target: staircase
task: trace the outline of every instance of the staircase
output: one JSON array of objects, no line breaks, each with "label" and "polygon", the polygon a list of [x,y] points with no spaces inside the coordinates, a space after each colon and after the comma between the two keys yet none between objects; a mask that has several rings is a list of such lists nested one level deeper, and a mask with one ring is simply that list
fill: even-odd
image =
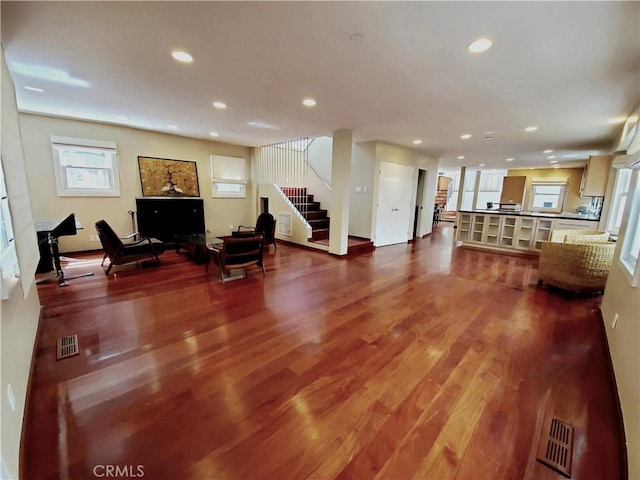
[{"label": "staircase", "polygon": [[327,210],[320,208],[320,202],[314,201],[314,196],[307,193],[306,187],[281,187],[282,192],[284,193],[312,227],[312,235],[311,240],[321,240],[329,238],[329,232],[330,220],[327,214]]}]

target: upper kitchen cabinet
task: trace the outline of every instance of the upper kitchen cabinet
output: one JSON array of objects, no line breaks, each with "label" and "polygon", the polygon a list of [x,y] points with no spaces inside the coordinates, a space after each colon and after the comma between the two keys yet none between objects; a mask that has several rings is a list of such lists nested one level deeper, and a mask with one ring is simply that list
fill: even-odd
[{"label": "upper kitchen cabinet", "polygon": [[605,195],[608,177],[610,168],[611,168],[612,156],[608,155],[601,156],[591,156],[588,161],[583,176],[580,191],[580,197],[602,197]]}]

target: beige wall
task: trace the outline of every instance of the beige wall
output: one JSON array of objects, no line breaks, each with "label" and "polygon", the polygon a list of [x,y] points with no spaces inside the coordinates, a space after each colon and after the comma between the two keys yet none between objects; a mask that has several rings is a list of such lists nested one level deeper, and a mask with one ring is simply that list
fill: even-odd
[{"label": "beige wall", "polygon": [[[19,478],[19,449],[29,376],[40,308],[36,286],[31,285],[25,298],[22,287],[29,284],[20,283],[12,291],[8,299],[0,302],[0,429],[1,433],[0,444],[1,461],[0,472],[3,478]],[[21,154],[22,149],[14,87],[4,61],[4,54],[2,51],[2,107],[2,127],[1,134],[3,162],[10,155]],[[10,205],[12,209],[16,206],[12,201],[16,185],[11,183],[18,172],[14,172],[6,177]],[[29,205],[26,201],[17,212],[13,211],[13,217],[26,216],[30,218]],[[22,274],[33,276],[34,271],[29,267],[30,262],[25,262],[24,255],[20,260]],[[9,390],[11,390],[15,401],[13,405],[9,401]],[[14,161],[12,166],[19,169],[24,164]],[[24,179],[17,185],[23,190]],[[36,243],[35,236],[32,231],[32,243]],[[29,191],[16,193],[28,196]],[[19,255],[27,250],[18,250]]]},{"label": "beige wall", "polygon": [[[250,197],[251,185],[246,199],[215,199],[211,198],[210,169],[210,154],[244,157],[247,161],[247,172],[250,171],[249,148],[205,140],[195,139],[119,126],[28,114],[20,114],[23,137],[27,176],[32,194],[30,199],[35,220],[61,218],[74,211],[84,227],[76,236],[60,238],[61,251],[75,251],[100,249],[100,242],[89,242],[89,236],[95,234],[94,223],[103,218],[121,235],[131,234],[131,219],[127,210],[135,210],[135,198],[141,194],[137,157],[143,156],[196,161],[200,193],[204,201],[206,228],[215,234],[228,234],[230,225],[255,225],[255,202]],[[58,197],[56,190],[50,141],[51,135],[111,141],[117,143],[121,183],[121,197]]]},{"label": "beige wall", "polygon": [[[353,145],[352,154],[351,177],[350,212],[349,223],[349,234],[354,236],[371,239],[372,233],[372,213],[375,161],[376,142],[366,142]],[[361,191],[356,193],[356,187],[360,187]]]},{"label": "beige wall", "polygon": [[[415,204],[416,200],[416,192],[418,180],[418,169],[423,169],[427,171],[427,189],[423,204],[432,206],[435,199],[439,161],[413,149],[408,148],[383,142],[376,142],[376,147],[374,173],[374,191],[372,203],[372,238],[375,244],[375,238],[377,210],[375,206],[378,202],[378,189],[379,175],[375,173],[380,171],[380,162],[387,162],[400,164],[413,167],[415,168],[414,182],[412,188],[412,201],[410,209],[410,213],[407,223],[408,231],[412,232],[413,228]],[[422,221],[422,227],[418,233],[419,237],[432,232],[432,225],[433,207],[423,209],[423,215],[428,221]]]},{"label": "beige wall", "polygon": [[[619,240],[607,282],[601,308],[618,389],[626,436],[630,479],[640,479],[640,286],[632,287],[630,282],[623,272],[619,259],[622,242]],[[629,207],[624,214],[619,238],[623,239],[629,219]],[[618,320],[614,329],[613,322],[617,314]]]},{"label": "beige wall", "polygon": [[523,209],[528,210],[531,191],[532,178],[568,178],[568,187],[563,207],[563,211],[574,212],[579,205],[588,204],[591,199],[584,199],[580,197],[580,188],[584,167],[579,168],[537,169],[522,169],[508,170],[507,176],[527,176],[524,204]]}]

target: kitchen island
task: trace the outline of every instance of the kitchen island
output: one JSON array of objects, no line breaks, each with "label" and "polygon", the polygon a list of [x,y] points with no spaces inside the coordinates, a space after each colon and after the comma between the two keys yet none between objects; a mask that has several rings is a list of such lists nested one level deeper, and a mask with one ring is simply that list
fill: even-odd
[{"label": "kitchen island", "polygon": [[462,210],[458,212],[456,220],[457,230],[457,240],[465,246],[515,253],[530,254],[536,254],[540,251],[542,242],[549,240],[552,230],[579,229],[597,229],[599,222],[599,216],[591,213],[576,213],[570,212],[556,213],[504,210]]}]

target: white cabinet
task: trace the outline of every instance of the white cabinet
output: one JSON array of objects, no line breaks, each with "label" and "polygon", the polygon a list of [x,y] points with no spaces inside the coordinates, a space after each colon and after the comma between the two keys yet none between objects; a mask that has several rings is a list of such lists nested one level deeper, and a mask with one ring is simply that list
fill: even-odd
[{"label": "white cabinet", "polygon": [[543,242],[549,240],[553,226],[553,220],[541,218],[537,220],[532,243],[531,248],[538,251],[540,250]]},{"label": "white cabinet", "polygon": [[470,237],[470,241],[477,242],[482,242],[483,238],[485,221],[485,215],[479,214],[474,214],[473,217],[471,233]]},{"label": "white cabinet", "polygon": [[470,237],[471,226],[473,214],[469,213],[459,213],[457,225],[457,241],[468,241]]},{"label": "white cabinet", "polygon": [[514,236],[514,242],[513,247],[521,249],[530,249],[534,232],[536,219],[529,217],[520,217],[516,219],[515,233]]},{"label": "white cabinet", "polygon": [[483,235],[482,242],[492,245],[498,245],[499,243],[501,227],[502,219],[501,215],[485,215]]},{"label": "white cabinet", "polygon": [[598,229],[598,221],[575,220],[569,219],[557,219],[553,221],[553,230],[578,229]]},{"label": "white cabinet", "polygon": [[517,218],[509,216],[505,216],[502,220],[502,225],[500,237],[500,242],[499,242],[501,246],[511,247],[514,243],[515,229]]}]

